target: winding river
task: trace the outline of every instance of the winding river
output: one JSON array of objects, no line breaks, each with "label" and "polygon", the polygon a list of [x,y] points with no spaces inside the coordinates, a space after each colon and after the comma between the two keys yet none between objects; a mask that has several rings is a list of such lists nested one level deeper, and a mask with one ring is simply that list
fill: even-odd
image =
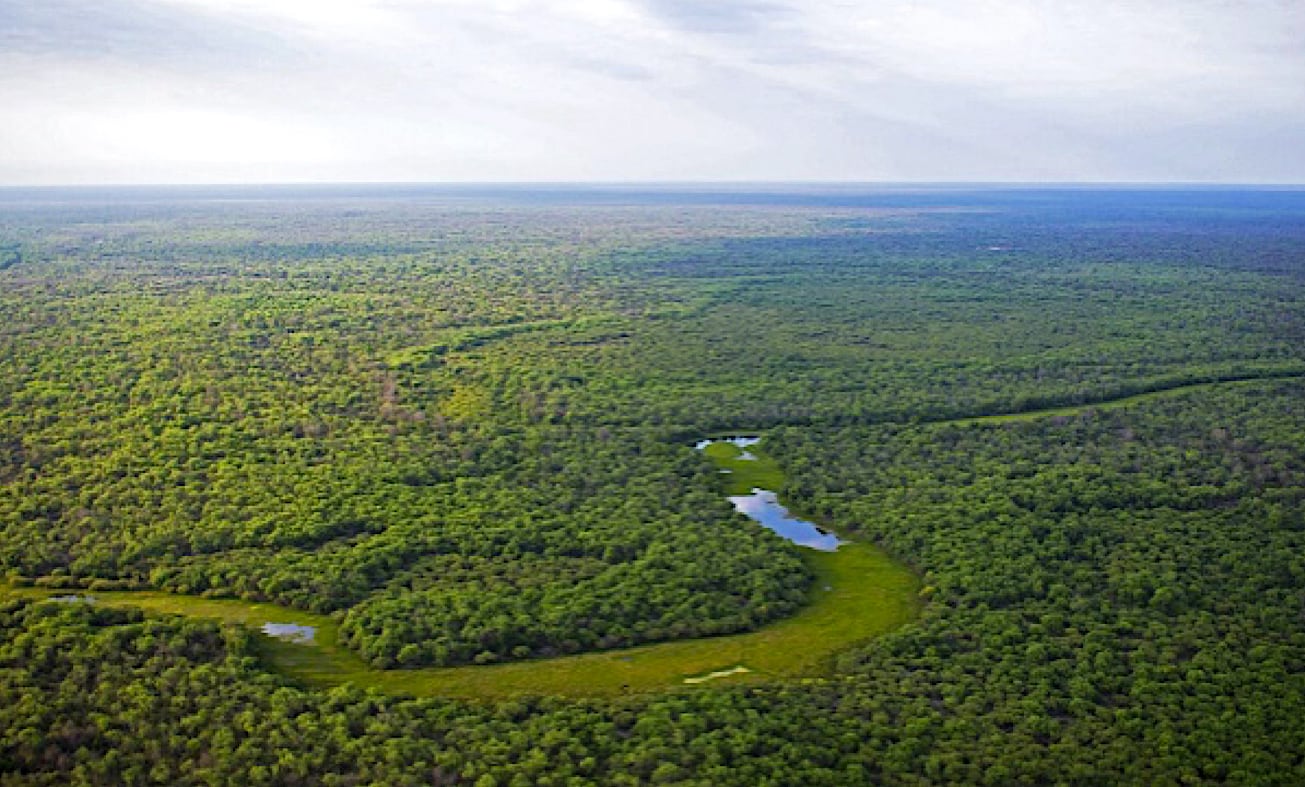
[{"label": "winding river", "polygon": [[[325,687],[348,683],[397,695],[438,696],[490,699],[527,695],[598,696],[676,689],[691,691],[704,684],[829,675],[835,653],[908,623],[919,613],[918,580],[910,570],[873,545],[862,541],[844,541],[790,514],[774,497],[784,478],[776,463],[757,449],[757,438],[700,441],[699,449],[721,469],[723,491],[739,510],[797,544],[807,542],[802,554],[816,575],[808,602],[792,616],[747,633],[667,642],[624,649],[491,665],[393,670],[374,669],[340,643],[336,619],[262,602],[184,596],[152,591],[97,591],[93,597],[64,595],[62,599],[131,607],[240,624],[259,633],[260,652],[266,666],[306,686]],[[0,596],[48,598],[62,591],[0,584]]]},{"label": "winding river", "polygon": [[[384,671],[372,668],[338,642],[338,623],[331,618],[265,603],[175,595],[152,591],[97,591],[94,596],[0,583],[0,597],[21,597],[133,607],[241,624],[263,632],[262,649],[267,666],[301,683],[323,687],[349,683],[394,694],[489,699],[525,695],[596,696],[691,687],[706,682],[822,676],[830,672],[834,654],[907,623],[919,613],[919,580],[908,568],[868,542],[818,542],[802,553],[817,576],[808,603],[793,616],[748,633],[693,640],[680,640],[625,649],[495,665]],[[821,536],[838,539],[791,515],[774,497],[783,484],[782,470],[759,449],[756,437],[726,437],[701,440],[695,446],[718,466],[728,496],[742,512],[798,544],[814,530]],[[950,419],[945,422],[976,425],[1119,407],[1180,391],[1213,386],[1253,384],[1257,381],[1236,376],[1080,405],[1000,415]],[[1300,371],[1258,375],[1269,378],[1300,377]]]}]

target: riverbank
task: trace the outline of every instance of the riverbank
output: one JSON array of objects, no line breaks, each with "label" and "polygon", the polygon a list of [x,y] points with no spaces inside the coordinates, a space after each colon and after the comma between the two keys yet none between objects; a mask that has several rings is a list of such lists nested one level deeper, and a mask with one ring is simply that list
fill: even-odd
[{"label": "riverbank", "polygon": [[[219,620],[258,629],[267,623],[291,623],[315,627],[314,644],[301,644],[260,636],[261,648],[268,667],[306,686],[326,687],[348,683],[393,694],[471,698],[497,698],[534,694],[573,696],[604,696],[692,687],[685,680],[739,666],[748,668],[712,683],[829,675],[835,653],[907,623],[917,614],[919,582],[911,571],[871,544],[851,541],[836,552],[805,551],[816,576],[810,601],[797,614],[752,632],[703,639],[674,641],[633,648],[495,665],[403,670],[375,670],[337,642],[338,624],[328,616],[302,612],[266,603],[192,597],[149,591],[88,592],[94,603]],[[38,598],[66,595],[68,591],[0,585],[0,596]]]},{"label": "riverbank", "polygon": [[[751,632],[700,639],[673,641],[623,649],[493,665],[395,670],[376,670],[338,642],[338,622],[329,616],[298,611],[269,603],[187,596],[151,591],[84,592],[98,604],[137,607],[152,612],[213,619],[261,630],[266,624],[313,627],[313,641],[309,644],[266,636],[258,638],[267,667],[301,684],[320,688],[348,683],[393,694],[490,699],[524,695],[607,696],[682,688],[690,691],[706,675],[717,675],[711,682],[751,682],[784,678],[831,675],[834,654],[905,624],[918,615],[920,582],[910,570],[870,543],[850,541],[831,552],[802,550],[816,577],[807,603],[794,615]],[[782,471],[769,456],[728,443],[713,443],[703,452],[727,473],[722,487],[728,495],[758,487],[778,489],[783,481]],[[43,598],[65,595],[70,591],[0,585],[0,596]]]}]

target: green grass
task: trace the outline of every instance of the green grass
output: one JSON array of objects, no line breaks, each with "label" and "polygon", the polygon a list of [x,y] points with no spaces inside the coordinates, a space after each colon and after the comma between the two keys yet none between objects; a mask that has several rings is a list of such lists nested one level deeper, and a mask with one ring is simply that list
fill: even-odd
[{"label": "green grass", "polygon": [[[753,488],[760,488],[778,492],[784,481],[783,473],[776,462],[753,446],[743,450],[731,443],[717,441],[710,444],[703,449],[704,454],[723,470],[729,470],[729,473],[721,473],[728,496],[750,494]],[[740,458],[746,451],[757,458],[749,460]]]},{"label": "green grass", "polygon": [[97,603],[115,607],[134,607],[156,613],[181,615],[243,625],[257,630],[265,623],[291,623],[316,627],[314,645],[302,645],[267,637],[260,638],[262,652],[274,668],[294,677],[307,679],[333,672],[360,672],[370,669],[357,655],[337,643],[338,623],[329,616],[296,610],[265,602],[252,602],[235,599],[217,599],[150,591],[112,591],[56,590],[41,588],[0,585],[0,596],[36,598],[75,594],[93,597]]},{"label": "green grass", "polygon": [[[338,623],[331,617],[284,608],[273,604],[186,596],[150,591],[90,592],[98,603],[211,619],[257,628],[269,622],[316,626],[313,646],[261,637],[262,654],[271,668],[307,686],[324,687],[348,683],[396,694],[490,699],[531,694],[602,696],[675,689],[696,690],[685,680],[728,671],[709,683],[744,682],[830,674],[835,653],[911,621],[920,607],[917,576],[876,547],[864,542],[848,542],[835,552],[802,551],[816,576],[809,602],[793,616],[749,633],[662,643],[625,649],[498,665],[385,671],[372,668],[338,642]],[[741,450],[728,443],[713,443],[705,453],[732,474],[722,476],[729,494],[746,494],[754,487],[778,489],[784,481],[777,463],[751,447],[755,460],[740,459]],[[65,594],[73,591],[0,585],[0,595],[35,597]]]},{"label": "green grass", "polygon": [[[315,645],[301,645],[264,638],[264,654],[272,668],[306,685],[323,687],[347,683],[395,694],[489,698],[531,694],[586,696],[655,691],[687,686],[684,679],[742,666],[750,670],[713,680],[713,684],[829,674],[835,653],[909,622],[917,613],[919,583],[912,572],[869,543],[852,542],[831,553],[806,553],[817,576],[810,603],[793,616],[750,633],[656,644],[641,647],[498,665],[387,671],[373,669],[337,642],[337,623],[329,617],[282,608],[271,604],[132,591],[89,593],[100,603],[211,619],[257,627],[268,621],[317,626]],[[4,594],[34,597],[63,594],[69,591],[2,586]]]},{"label": "green grass", "polygon": [[[301,645],[265,637],[260,639],[262,653],[271,668],[305,685],[324,687],[348,683],[396,694],[490,699],[531,694],[601,696],[675,689],[696,690],[684,681],[727,672],[707,683],[743,682],[828,675],[836,653],[909,622],[918,614],[920,585],[916,576],[877,547],[852,540],[833,553],[803,551],[816,576],[809,602],[793,616],[748,633],[507,664],[407,670],[376,670],[338,643],[338,623],[330,617],[257,602],[195,597],[148,591],[92,592],[99,603],[217,620],[257,628],[268,621],[316,626],[315,645]],[[712,442],[703,452],[723,470],[722,483],[728,495],[748,494],[754,487],[777,490],[783,486],[783,474],[777,463],[754,446],[746,449],[755,459],[742,459],[743,450],[727,442]],[[1129,406],[1150,399],[1214,385],[1253,384],[1258,380],[1228,380],[1197,383],[1096,403],[947,421],[956,424],[999,423]],[[77,591],[0,585],[0,597],[44,597]]]},{"label": "green grass", "polygon": [[1278,370],[1264,375],[1239,379],[1226,379],[1187,383],[1157,390],[1100,401],[1066,406],[1001,414],[960,418],[934,422],[948,424],[987,424],[1026,421],[1044,417],[1076,415],[1088,410],[1109,410],[1122,408],[1180,393],[1214,387],[1238,386],[1252,386],[1278,380],[1293,379],[1305,376],[1302,372],[1290,370]]}]

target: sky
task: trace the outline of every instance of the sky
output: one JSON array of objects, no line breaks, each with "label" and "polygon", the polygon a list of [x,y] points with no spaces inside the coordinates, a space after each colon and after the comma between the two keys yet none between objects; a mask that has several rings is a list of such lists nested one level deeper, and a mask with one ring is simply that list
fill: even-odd
[{"label": "sky", "polygon": [[438,0],[0,0],[0,184],[321,182],[676,181],[1177,182],[1305,183],[1305,0]]}]

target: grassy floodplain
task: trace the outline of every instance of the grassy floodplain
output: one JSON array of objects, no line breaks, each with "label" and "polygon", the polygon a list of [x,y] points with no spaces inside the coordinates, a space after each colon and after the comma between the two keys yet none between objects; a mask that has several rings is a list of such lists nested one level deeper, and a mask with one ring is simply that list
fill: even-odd
[{"label": "grassy floodplain", "polygon": [[[723,672],[713,680],[746,681],[829,675],[836,652],[905,624],[917,614],[919,582],[912,572],[870,543],[852,541],[833,552],[802,551],[816,575],[809,602],[797,614],[751,633],[671,642],[626,649],[496,665],[400,670],[376,670],[339,643],[338,621],[329,616],[284,608],[274,604],[143,591],[88,592],[98,603],[215,620],[258,628],[267,623],[292,623],[316,627],[314,644],[308,645],[261,637],[263,655],[274,670],[308,686],[323,687],[348,683],[393,694],[474,698],[498,698],[532,694],[603,696],[668,689],[701,683],[700,677]],[[742,451],[729,443],[715,442],[704,452],[724,470],[728,494],[746,494],[752,487],[779,488],[784,476],[774,460],[750,447],[756,460],[739,459]],[[6,586],[5,593],[31,597],[58,595],[68,592]]]},{"label": "grassy floodplain", "polygon": [[[748,495],[753,488],[777,490],[783,485],[783,472],[774,460],[753,446],[749,446],[746,450],[723,440],[717,440],[704,447],[704,453],[721,469],[727,495]],[[745,458],[749,453],[753,458]]]},{"label": "grassy floodplain", "polygon": [[[834,656],[841,650],[906,624],[919,613],[919,578],[874,544],[853,540],[833,552],[802,551],[816,576],[810,600],[797,614],[754,632],[506,664],[398,670],[376,670],[340,643],[336,618],[268,603],[144,591],[85,592],[100,604],[221,621],[259,629],[264,623],[292,623],[315,627],[315,643],[304,645],[264,636],[260,640],[262,655],[274,670],[309,687],[329,687],[348,683],[397,695],[494,699],[526,695],[605,696],[661,690],[716,681],[749,682],[780,678],[828,676]],[[745,495],[755,488],[780,489],[785,475],[777,462],[754,444],[742,449],[722,436],[702,450],[720,470],[725,494]],[[939,424],[972,425],[1010,423],[1077,414],[1090,410],[1113,410],[1187,392],[1217,387],[1263,384],[1262,378],[1200,382],[1088,404],[949,420]],[[8,596],[35,598],[64,595],[71,591],[2,585],[0,591]],[[1278,372],[1272,378],[1296,378],[1300,373]]]},{"label": "grassy floodplain", "polygon": [[[328,616],[287,609],[272,604],[133,591],[89,593],[99,603],[224,621],[256,628],[270,622],[316,626],[315,645],[301,645],[263,637],[266,658],[272,669],[308,686],[323,687],[348,683],[400,695],[493,698],[533,694],[598,696],[676,688],[689,678],[742,665],[749,670],[722,680],[745,681],[828,674],[832,656],[841,649],[893,629],[911,620],[917,613],[918,580],[908,570],[872,545],[854,541],[835,552],[806,555],[817,575],[811,603],[794,616],[748,634],[672,642],[627,649],[497,665],[377,671],[337,642],[338,623]],[[6,587],[6,594],[29,597],[60,595],[66,591]]]},{"label": "grassy floodplain", "polygon": [[1076,415],[1088,410],[1112,410],[1139,404],[1179,393],[1224,386],[1255,386],[1271,380],[1305,378],[1305,371],[1298,367],[1265,369],[1256,373],[1228,379],[1219,379],[1179,384],[1161,387],[1154,390],[1095,402],[1007,413],[950,419],[938,422],[944,424],[992,424],[1016,422],[1048,417]]}]

